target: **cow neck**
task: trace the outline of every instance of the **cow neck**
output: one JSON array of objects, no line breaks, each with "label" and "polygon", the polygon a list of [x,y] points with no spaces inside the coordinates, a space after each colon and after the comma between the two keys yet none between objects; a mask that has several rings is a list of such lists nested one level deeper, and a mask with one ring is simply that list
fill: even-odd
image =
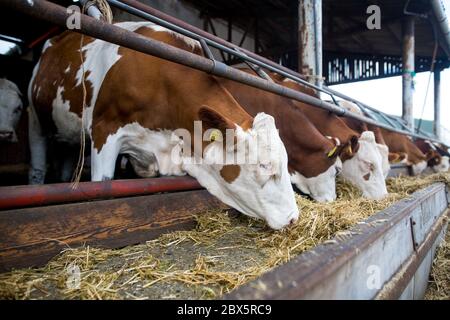
[{"label": "cow neck", "polygon": [[[300,110],[294,106],[291,100],[262,90],[240,84],[233,81],[223,79],[222,83],[245,109],[250,115],[255,116],[259,112],[264,112],[273,116],[275,120],[281,138],[286,148],[289,158],[289,167],[290,171],[298,171],[302,174],[308,177],[315,176],[327,170],[335,161],[335,159],[331,159],[326,156],[329,151],[333,149],[334,145],[329,139],[325,138]],[[313,156],[314,152],[318,155]]]}]

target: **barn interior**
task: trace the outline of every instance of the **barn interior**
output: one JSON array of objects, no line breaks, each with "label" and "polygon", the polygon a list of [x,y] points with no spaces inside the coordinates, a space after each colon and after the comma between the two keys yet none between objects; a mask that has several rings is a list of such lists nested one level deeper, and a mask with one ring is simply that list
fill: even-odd
[{"label": "barn interior", "polygon": [[[286,229],[273,231],[264,220],[244,216],[246,212],[228,205],[192,177],[164,177],[122,180],[136,177],[125,157],[117,159],[115,180],[60,184],[60,156],[71,151],[53,142],[49,151],[48,174],[44,185],[27,185],[29,160],[27,113],[23,111],[17,131],[18,143],[0,142],[0,186],[0,206],[0,299],[296,299],[423,299],[448,299],[450,295],[448,277],[448,242],[442,241],[448,229],[450,176],[448,172],[412,176],[411,164],[392,165],[386,183],[388,193],[384,199],[368,199],[353,185],[339,176],[339,170],[331,177],[336,183],[336,200],[325,204],[296,193],[295,202],[301,213],[297,221],[290,220]],[[450,66],[450,38],[442,32],[429,0],[227,0],[138,0],[149,6],[234,44],[302,74],[301,79],[328,89],[330,85],[401,76],[404,84],[403,111],[411,106],[412,77],[417,72],[433,71],[436,80],[442,70]],[[2,8],[0,12],[0,75],[18,84],[26,108],[28,83],[46,40],[63,32],[64,28]],[[435,142],[441,140],[435,124],[440,121],[436,116],[427,132],[418,131],[408,117],[392,117],[360,104],[367,117],[410,136],[428,137]],[[323,50],[314,50],[314,66],[304,55],[312,49],[309,40],[312,23],[305,27],[305,21],[315,14],[320,10],[323,23],[315,25],[315,46],[320,43]],[[210,47],[215,58],[229,65],[241,64],[243,60]],[[380,8],[380,29],[368,28],[369,7]],[[114,21],[142,20],[113,6]],[[39,11],[30,7],[45,0],[5,0],[1,3],[23,3],[22,10]],[[367,277],[374,266],[380,269],[379,285],[369,287]],[[80,5],[84,0],[53,0],[63,6]],[[89,155],[87,151],[83,181],[90,181]],[[138,3],[134,0],[105,0],[110,2]],[[412,57],[413,71],[403,62]],[[434,286],[431,294],[425,292],[431,282]],[[92,25],[106,27],[101,22],[95,21]],[[436,251],[441,241],[445,248]],[[48,19],[58,15],[55,9]],[[80,276],[76,285],[72,276]]]},{"label": "barn interior", "polygon": [[[348,0],[340,1],[322,0],[322,17],[323,55],[322,64],[323,76],[327,85],[346,83],[402,75],[402,22],[409,17],[414,17],[415,39],[415,72],[425,72],[433,69],[438,71],[450,66],[449,49],[436,25],[435,17],[431,14],[430,2],[425,0],[410,0],[394,1],[386,0],[370,1]],[[299,53],[302,49],[302,45],[299,41],[299,9],[297,0],[218,0],[214,1],[200,0],[143,0],[142,2],[175,17],[188,22],[233,43],[279,63],[293,70],[299,71]],[[2,46],[0,57],[0,77],[5,77],[17,83],[23,95],[24,106],[27,105],[27,87],[34,66],[39,58],[44,42],[49,38],[63,32],[62,28],[40,20],[27,17],[19,13],[8,10],[0,10],[0,39]],[[27,113],[23,111],[18,130],[18,143],[0,143],[0,185],[26,184],[29,156],[27,141]],[[368,5],[377,4],[381,9],[381,29],[369,30],[366,25]],[[234,57],[216,51],[215,57],[231,65],[241,62]],[[140,19],[113,8],[115,21]],[[64,6],[79,5],[78,1],[59,0],[53,1]],[[50,175],[47,182],[55,182],[57,178]],[[438,49],[433,63],[433,52],[436,45]]]}]

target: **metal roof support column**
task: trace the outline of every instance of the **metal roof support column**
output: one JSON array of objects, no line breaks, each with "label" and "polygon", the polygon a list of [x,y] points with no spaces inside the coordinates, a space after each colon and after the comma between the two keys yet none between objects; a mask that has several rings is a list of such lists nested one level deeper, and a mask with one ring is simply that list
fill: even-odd
[{"label": "metal roof support column", "polygon": [[298,8],[299,18],[299,27],[298,31],[299,47],[299,72],[308,76],[308,82],[321,86],[322,84],[322,0],[300,0]]},{"label": "metal roof support column", "polygon": [[441,71],[438,67],[434,72],[434,121],[433,132],[438,139],[441,139],[441,134],[440,130],[441,126],[441,122],[440,101],[440,73]]},{"label": "metal roof support column", "polygon": [[414,86],[413,84],[415,72],[415,63],[414,58],[415,54],[414,41],[414,16],[405,16],[402,27],[403,35],[402,51],[403,55],[402,88],[402,117],[406,122],[408,126],[411,130],[414,130],[413,105],[413,94]]}]

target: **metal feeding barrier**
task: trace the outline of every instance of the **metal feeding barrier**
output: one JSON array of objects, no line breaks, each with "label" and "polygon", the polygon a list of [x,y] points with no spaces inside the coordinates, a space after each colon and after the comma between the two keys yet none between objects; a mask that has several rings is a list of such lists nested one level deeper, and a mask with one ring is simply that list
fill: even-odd
[{"label": "metal feeding barrier", "polygon": [[[226,53],[233,55],[247,64],[261,77],[267,79],[267,75],[260,68],[264,68],[277,73],[285,77],[321,92],[330,96],[335,105],[339,107],[336,97],[355,103],[363,111],[366,116],[376,121],[381,118],[392,128],[385,129],[402,129],[400,130],[393,130],[413,137],[431,140],[442,143],[442,142],[420,129],[418,134],[411,132],[402,119],[382,112],[368,105],[346,95],[332,89],[324,85],[320,87],[313,84],[307,81],[305,76],[247,50],[198,28],[166,14],[142,3],[135,0],[107,0],[110,5],[136,16],[162,26],[191,38],[199,41],[206,56],[210,59],[215,60],[207,46],[211,46]],[[346,116],[351,116],[345,108]]]},{"label": "metal feeding barrier", "polygon": [[[260,68],[264,68],[322,92],[328,94],[335,100],[335,96],[357,103],[364,111],[366,115],[370,115],[369,111],[382,114],[374,108],[326,87],[321,88],[306,81],[303,76],[273,62],[223,40],[138,2],[133,0],[107,0],[111,5],[137,16],[199,41],[208,57],[203,57],[123,29],[114,25],[111,25],[82,14],[80,29],[75,31],[141,52],[235,81],[330,111],[340,116],[347,116],[384,129],[414,137],[441,143],[443,142],[433,137],[421,135],[401,128],[405,128],[404,124],[400,123],[400,128],[390,125],[397,120],[383,113],[383,119],[389,118],[390,122],[386,124],[363,115],[351,112],[337,105],[283,86],[267,80]],[[5,0],[3,5],[33,17],[53,23],[65,28],[67,19],[70,15],[64,7],[44,0],[36,0],[32,1],[22,0],[17,1]],[[241,60],[250,64],[260,77],[254,76],[241,71],[216,60],[210,52],[208,45],[233,55]]]}]

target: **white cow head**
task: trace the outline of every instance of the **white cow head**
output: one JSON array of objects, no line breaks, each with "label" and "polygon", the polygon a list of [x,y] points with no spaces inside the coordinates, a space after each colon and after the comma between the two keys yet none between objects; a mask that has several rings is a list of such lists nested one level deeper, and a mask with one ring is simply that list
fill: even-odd
[{"label": "white cow head", "polygon": [[12,82],[6,79],[0,79],[0,141],[13,142],[17,142],[17,136],[15,130],[20,118],[22,110],[22,106],[21,94],[17,86]]},{"label": "white cow head", "polygon": [[389,149],[386,145],[382,144],[377,144],[377,147],[380,154],[381,155],[382,165],[383,176],[386,178],[387,178],[390,169],[389,154]]},{"label": "white cow head", "polygon": [[450,160],[449,156],[442,156],[441,161],[438,165],[434,166],[433,169],[436,172],[445,172],[449,171],[450,167],[450,163],[449,158]]},{"label": "white cow head", "polygon": [[335,163],[332,165],[325,171],[316,176],[308,178],[296,171],[291,174],[291,182],[302,192],[309,195],[310,197],[318,202],[330,202],[336,200],[336,177],[342,170],[342,164],[341,159],[337,158]]},{"label": "white cow head", "polygon": [[[199,112],[199,117],[202,122],[203,129],[214,129],[204,132],[214,132],[218,130],[222,135],[223,139],[215,139],[207,145],[203,153],[203,164],[192,164],[192,158],[183,160],[183,169],[196,178],[202,186],[222,201],[246,215],[265,220],[272,229],[280,229],[297,220],[299,214],[289,176],[287,164],[288,160],[286,151],[277,131],[273,117],[264,113],[257,114],[253,121],[252,127],[245,130],[209,107],[202,107]],[[225,145],[225,140],[229,138],[229,130],[227,138],[225,129],[235,129],[235,136],[230,145]],[[246,161],[224,162],[224,159],[234,159],[243,155]],[[246,145],[250,148],[242,148],[241,144]]]},{"label": "white cow head", "polygon": [[383,164],[381,155],[377,146],[373,132],[369,131],[364,131],[358,140],[359,148],[352,156],[350,159],[343,161],[342,176],[358,187],[362,192],[364,197],[377,200],[382,198],[387,195],[387,190],[385,182],[385,178],[383,172]]},{"label": "white cow head", "polygon": [[416,176],[421,174],[427,167],[427,161],[423,160],[416,163],[413,163],[411,166],[412,171],[412,175]]}]

